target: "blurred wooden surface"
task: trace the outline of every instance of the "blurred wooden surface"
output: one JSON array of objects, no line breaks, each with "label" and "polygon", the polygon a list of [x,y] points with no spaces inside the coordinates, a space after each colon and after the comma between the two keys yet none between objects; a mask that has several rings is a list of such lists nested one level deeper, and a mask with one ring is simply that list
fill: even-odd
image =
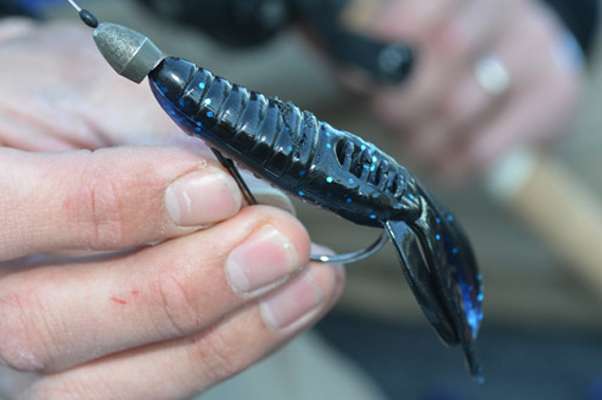
[{"label": "blurred wooden surface", "polygon": [[[573,324],[602,330],[602,319],[599,314],[602,293],[592,293],[572,275],[571,267],[555,256],[522,222],[499,207],[477,186],[455,193],[436,187],[431,188],[462,220],[474,244],[485,278],[487,319],[529,326],[544,324]],[[295,101],[336,126],[353,131],[380,145],[404,161],[403,153],[370,116],[369,107],[354,97],[338,89],[326,67],[301,38],[294,34],[286,34],[266,47],[244,52],[225,50],[203,40],[193,31],[182,31],[173,26],[166,27],[152,17],[128,6],[127,2],[103,1],[94,5],[102,19],[125,23],[150,34],[169,53],[188,57],[219,74],[270,94]],[[341,307],[391,318],[408,320],[423,324],[423,319],[402,277],[397,257],[390,249],[367,261],[349,268],[349,284]],[[602,70],[597,62],[592,71],[582,109],[572,135],[568,135],[555,149],[555,155],[602,198],[602,173],[600,157],[602,146],[602,115],[598,110],[602,94]],[[377,232],[355,226],[314,208],[299,204],[300,219],[306,223],[315,241],[326,244],[338,250],[351,250],[369,243]],[[546,199],[541,199],[541,206],[546,208]]]}]

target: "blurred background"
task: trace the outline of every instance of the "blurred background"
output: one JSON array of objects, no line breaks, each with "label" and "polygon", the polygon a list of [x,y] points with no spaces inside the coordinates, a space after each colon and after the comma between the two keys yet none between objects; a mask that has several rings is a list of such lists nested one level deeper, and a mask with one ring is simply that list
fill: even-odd
[{"label": "blurred background", "polygon": [[[557,244],[518,212],[516,202],[501,201],[485,189],[485,184],[471,185],[467,190],[453,191],[438,186],[418,169],[417,174],[461,219],[471,238],[484,275],[486,290],[486,317],[478,344],[487,380],[482,387],[473,383],[465,372],[461,352],[444,348],[429,327],[402,277],[397,257],[390,248],[365,262],[350,267],[347,291],[337,309],[316,328],[321,347],[325,343],[341,359],[372,380],[377,392],[389,399],[403,398],[424,400],[471,399],[602,399],[602,285],[596,284],[591,268],[584,274],[574,257],[567,259]],[[161,20],[128,1],[86,1],[102,19],[126,24],[151,35],[162,48],[175,55],[186,57],[229,79],[278,97],[292,100],[337,127],[354,132],[383,147],[403,163],[407,156],[372,117],[367,104],[339,87],[328,67],[307,41],[294,31],[288,31],[262,46],[248,50],[227,49],[192,30]],[[562,168],[564,177],[587,189],[596,209],[602,201],[602,134],[602,115],[598,108],[602,98],[602,65],[597,55],[592,63],[578,118],[572,128],[574,133],[556,145],[546,158]],[[317,209],[298,203],[299,217],[307,226],[315,241],[341,251],[358,249],[373,240],[377,232],[350,224]],[[557,216],[570,218],[570,204],[559,203],[544,192],[530,200],[532,205]],[[360,394],[332,388],[333,398],[361,398]],[[54,9],[53,17],[75,20],[76,16],[66,9]],[[602,236],[583,238],[593,250],[602,244]],[[293,372],[299,376],[316,374],[309,368]],[[593,226],[602,227],[594,212]],[[250,379],[249,385],[260,385],[262,381]],[[598,263],[602,275],[602,258]]]}]

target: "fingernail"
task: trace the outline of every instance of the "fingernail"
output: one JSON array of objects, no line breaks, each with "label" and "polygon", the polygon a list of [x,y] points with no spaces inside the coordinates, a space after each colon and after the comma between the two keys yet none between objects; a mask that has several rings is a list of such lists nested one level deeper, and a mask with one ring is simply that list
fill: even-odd
[{"label": "fingernail", "polygon": [[182,227],[192,227],[215,223],[231,217],[241,208],[241,195],[234,181],[222,172],[212,168],[206,168],[201,171],[196,171],[178,179],[169,186],[165,193],[165,202],[168,213],[175,224]]},{"label": "fingernail", "polygon": [[231,252],[226,261],[226,273],[230,284],[235,292],[243,294],[250,294],[257,291],[268,288],[284,280],[298,269],[300,261],[295,247],[289,239],[272,226],[267,225],[256,232],[242,244]]},{"label": "fingernail", "polygon": [[304,275],[283,290],[275,294],[260,304],[260,311],[266,325],[276,331],[291,330],[305,323],[313,317],[319,312],[321,306],[324,302],[325,297],[321,289],[317,284],[314,277],[317,273],[315,268],[310,268]]}]

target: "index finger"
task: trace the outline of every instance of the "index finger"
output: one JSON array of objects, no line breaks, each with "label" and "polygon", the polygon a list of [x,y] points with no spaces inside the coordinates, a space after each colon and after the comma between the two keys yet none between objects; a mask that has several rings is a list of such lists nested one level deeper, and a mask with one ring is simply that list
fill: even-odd
[{"label": "index finger", "polygon": [[242,203],[241,195],[233,178],[209,159],[182,148],[114,148],[94,152],[82,151],[53,154],[28,153],[4,148],[0,150],[0,185],[3,189],[0,195],[0,261],[38,253],[65,250],[117,250],[156,242],[183,235],[229,218],[238,212]]}]

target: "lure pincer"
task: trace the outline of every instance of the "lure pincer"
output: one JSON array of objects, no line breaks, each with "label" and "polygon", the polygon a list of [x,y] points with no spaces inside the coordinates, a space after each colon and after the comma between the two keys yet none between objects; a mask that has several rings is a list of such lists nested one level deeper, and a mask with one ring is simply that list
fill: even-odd
[{"label": "lure pincer", "polygon": [[337,129],[292,104],[246,89],[180,58],[167,57],[146,37],[125,27],[103,22],[94,32],[94,37],[101,52],[118,73],[137,83],[148,77],[152,91],[163,108],[185,133],[206,141],[233,172],[237,173],[231,158],[276,186],[306,201],[327,209],[354,223],[383,229],[396,247],[407,279],[427,318],[445,343],[452,346],[460,345],[464,348],[471,374],[481,376],[473,347],[482,319],[482,284],[476,261],[466,235],[455,217],[436,203],[412,174],[376,146],[351,133]]}]

